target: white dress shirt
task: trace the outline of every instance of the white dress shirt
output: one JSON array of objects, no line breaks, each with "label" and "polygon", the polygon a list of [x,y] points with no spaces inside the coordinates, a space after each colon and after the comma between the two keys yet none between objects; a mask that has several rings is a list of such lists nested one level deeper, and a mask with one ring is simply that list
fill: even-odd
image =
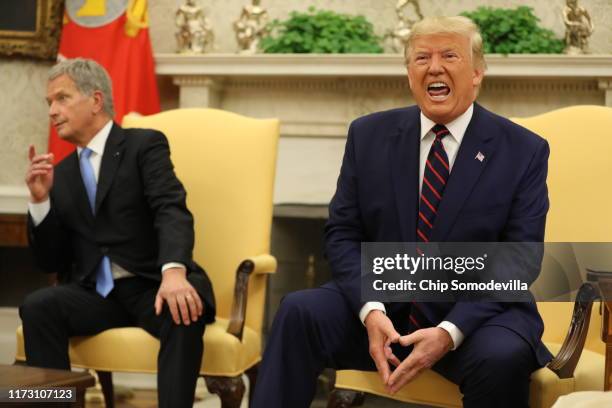
[{"label": "white dress shirt", "polygon": [[[466,130],[473,115],[473,103],[465,112],[450,123],[444,124],[451,133],[442,139],[443,145],[448,157],[450,170],[451,172],[458,151]],[[437,124],[428,118],[421,111],[420,116],[421,131],[419,179],[419,191],[421,190],[426,162],[429,151],[435,139],[435,134],[430,130]],[[464,340],[464,335],[456,325],[449,321],[442,321],[437,326],[447,331],[453,340],[453,350],[457,349]],[[365,319],[370,312],[374,310],[379,310],[385,313],[386,311],[384,304],[380,302],[366,302],[360,310],[359,315],[360,320],[365,324]]]},{"label": "white dress shirt", "polygon": [[[97,184],[98,181],[101,162],[107,140],[113,124],[111,119],[104,126],[92,139],[87,146],[92,152],[89,158],[91,164],[94,172],[94,176]],[[29,212],[33,222],[34,226],[38,226],[45,218],[50,210],[50,200],[48,199],[39,203],[28,202]],[[114,279],[129,277],[134,275],[117,264],[111,262],[111,272]],[[186,268],[182,263],[172,262],[162,265],[162,272],[169,268],[178,267]],[[77,146],[77,153],[79,157],[83,149]]]}]

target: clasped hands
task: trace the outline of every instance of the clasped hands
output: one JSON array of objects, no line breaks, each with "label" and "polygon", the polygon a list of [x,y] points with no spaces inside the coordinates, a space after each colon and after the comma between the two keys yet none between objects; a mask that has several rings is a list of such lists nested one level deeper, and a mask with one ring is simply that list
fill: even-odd
[{"label": "clasped hands", "polygon": [[[396,331],[391,321],[382,311],[374,310],[367,315],[365,322],[369,340],[369,352],[376,365],[377,370],[390,394],[394,394],[406,384],[411,381],[424,369],[429,368],[444,356],[453,346],[452,338],[446,330],[438,327],[433,327],[417,330],[410,334],[402,336]],[[391,343],[398,343],[404,347],[413,346],[411,353],[402,362],[392,353]],[[391,372],[391,365],[396,368]]]}]

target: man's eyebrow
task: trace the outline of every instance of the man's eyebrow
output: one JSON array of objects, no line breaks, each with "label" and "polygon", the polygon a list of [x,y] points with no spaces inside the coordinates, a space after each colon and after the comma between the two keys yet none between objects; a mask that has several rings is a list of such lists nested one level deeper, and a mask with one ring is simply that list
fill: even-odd
[{"label": "man's eyebrow", "polygon": [[48,97],[52,97],[60,95],[66,95],[66,92],[62,89],[59,90],[49,95]]},{"label": "man's eyebrow", "polygon": [[50,103],[52,99],[58,96],[65,95],[65,91],[62,89],[59,90],[51,94],[48,94],[45,98],[45,100],[48,102],[46,103]]}]

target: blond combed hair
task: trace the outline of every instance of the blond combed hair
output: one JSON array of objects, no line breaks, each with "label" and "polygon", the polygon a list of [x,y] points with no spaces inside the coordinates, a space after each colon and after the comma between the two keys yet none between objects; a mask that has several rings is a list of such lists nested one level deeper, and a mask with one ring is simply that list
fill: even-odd
[{"label": "blond combed hair", "polygon": [[470,41],[471,45],[472,59],[474,67],[478,69],[486,70],[486,64],[483,49],[483,41],[478,26],[469,18],[462,16],[436,16],[432,17],[427,17],[413,25],[409,34],[404,54],[406,62],[408,64],[411,53],[411,47],[414,40],[418,37],[440,34],[457,34],[467,37]]}]

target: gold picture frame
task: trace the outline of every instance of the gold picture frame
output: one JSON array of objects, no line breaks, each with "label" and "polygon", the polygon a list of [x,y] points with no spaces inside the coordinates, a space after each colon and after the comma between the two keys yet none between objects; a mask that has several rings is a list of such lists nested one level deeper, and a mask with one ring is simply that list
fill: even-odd
[{"label": "gold picture frame", "polygon": [[0,44],[0,56],[25,56],[43,59],[56,59],[61,31],[64,0],[0,0]]}]

